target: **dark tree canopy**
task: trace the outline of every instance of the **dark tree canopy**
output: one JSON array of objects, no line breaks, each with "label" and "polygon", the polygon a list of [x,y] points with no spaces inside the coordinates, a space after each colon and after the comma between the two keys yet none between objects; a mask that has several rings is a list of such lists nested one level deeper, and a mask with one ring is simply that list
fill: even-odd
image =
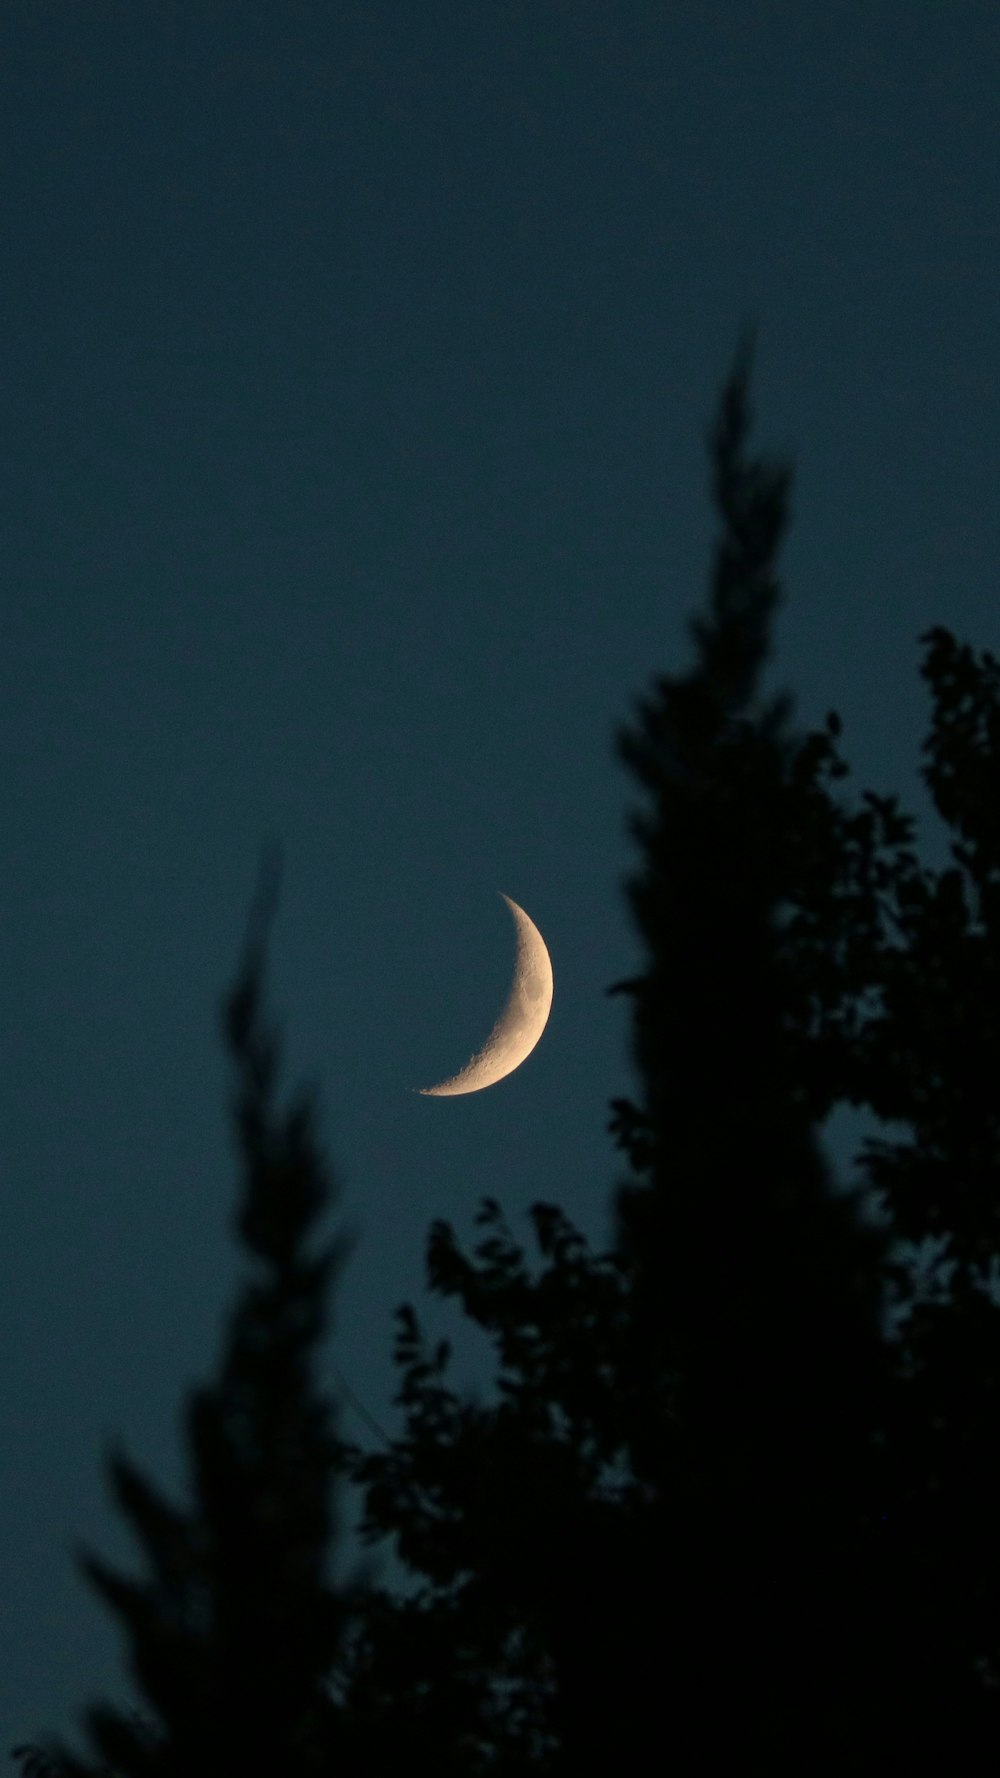
[{"label": "dark tree canopy", "polygon": [[[274,1053],[257,1031],[256,951],[229,1003],[229,1038],[241,1070],[239,1113],[247,1186],[240,1235],[265,1272],[240,1303],[220,1381],[191,1404],[196,1511],[179,1515],[116,1456],[115,1491],[145,1543],[155,1578],[139,1587],[88,1558],[88,1572],[128,1627],[135,1670],[160,1721],[153,1737],[104,1708],[90,1712],[93,1743],[120,1778],[427,1768],[460,1778],[660,1771],[875,1772],[924,1765],[970,1774],[1000,1734],[999,1309],[982,1287],[1000,1240],[1000,668],[935,627],[921,638],[934,710],[923,773],[953,841],[955,866],[937,875],[920,866],[898,799],[867,792],[853,809],[831,787],[846,776],[834,711],[820,731],[796,734],[788,695],[759,707],[759,680],[770,653],[792,472],[749,451],[749,338],[725,386],[709,444],[719,525],[707,611],[690,622],[697,659],[687,676],[655,678],[618,742],[640,798],[630,820],[637,856],[626,890],[644,950],[640,973],[612,990],[629,996],[636,1088],[612,1104],[610,1128],[622,1158],[611,1251],[595,1254],[555,1201],[531,1207],[537,1262],[529,1262],[493,1200],[484,1201],[472,1259],[440,1220],[428,1233],[427,1283],[491,1336],[498,1354],[495,1400],[461,1401],[447,1383],[448,1342],[429,1347],[411,1304],[396,1311],[403,1435],[375,1453],[339,1440],[307,1379],[336,1253],[308,1260],[302,1243],[327,1197],[305,1101],[280,1122],[270,1114]],[[334,1595],[321,1575],[334,1479],[346,1472],[364,1492],[366,1540],[392,1539],[415,1585],[405,1598],[364,1581]],[[820,1139],[823,1120],[840,1104],[866,1107],[905,1135],[865,1141],[853,1190],[834,1178]],[[898,1242],[951,1239],[952,1288],[924,1302]],[[886,1315],[894,1293],[908,1316],[893,1336]],[[864,1209],[871,1191],[883,1194],[882,1227]],[[66,1758],[56,1778],[93,1778]]]},{"label": "dark tree canopy", "polygon": [[[443,1383],[445,1353],[425,1354],[412,1308],[402,1311],[398,1352],[410,1429],[394,1450],[361,1462],[371,1535],[391,1534],[425,1589],[401,1614],[383,1600],[361,1691],[371,1712],[400,1700],[396,1675],[444,1700],[456,1674],[430,1676],[420,1651],[438,1632],[485,1688],[501,1679],[534,1723],[537,1766],[566,1774],[665,1763],[699,1771],[707,1755],[777,1771],[869,1769],[928,1756],[963,1771],[998,1727],[990,1667],[998,1637],[993,1412],[997,1321],[994,1306],[966,1280],[947,1303],[914,1309],[902,1340],[887,1337],[887,1291],[914,1288],[896,1243],[951,1228],[956,1252],[984,1261],[997,1247],[997,917],[999,726],[995,663],[978,666],[940,629],[924,637],[936,707],[927,775],[943,817],[978,845],[980,935],[968,929],[956,871],[940,879],[919,868],[897,800],[867,793],[853,812],[830,792],[848,770],[836,751],[839,717],[804,737],[788,732],[789,697],[752,712],[778,597],[776,558],[787,518],[789,469],[748,453],[749,341],[724,392],[710,446],[720,523],[708,616],[692,623],[699,659],[684,679],[657,678],[619,744],[645,799],[631,822],[640,860],[627,888],[647,961],[630,983],[638,1094],[613,1104],[612,1128],[630,1167],[616,1194],[617,1242],[598,1258],[553,1204],[532,1209],[543,1269],[536,1279],[490,1203],[476,1261],[465,1259],[446,1224],[431,1229],[427,1278],[495,1336],[500,1401],[486,1410],[460,1404]],[[915,1123],[910,1143],[866,1143],[858,1189],[838,1189],[820,1148],[819,1125],[842,1102]],[[501,1724],[489,1746],[506,1771],[528,1764]],[[889,1227],[872,1226],[863,1201],[874,1185],[888,1199]]]}]

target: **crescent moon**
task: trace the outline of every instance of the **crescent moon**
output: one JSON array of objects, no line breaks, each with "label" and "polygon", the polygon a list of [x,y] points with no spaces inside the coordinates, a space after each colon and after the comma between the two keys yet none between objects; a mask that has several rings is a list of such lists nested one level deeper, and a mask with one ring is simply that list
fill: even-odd
[{"label": "crescent moon", "polygon": [[525,912],[510,897],[502,895],[517,927],[517,947],[513,982],[507,1001],[486,1041],[460,1072],[432,1087],[418,1090],[426,1096],[453,1096],[479,1091],[494,1084],[515,1070],[537,1045],[549,1017],[553,995],[553,972],[548,950],[537,928]]}]

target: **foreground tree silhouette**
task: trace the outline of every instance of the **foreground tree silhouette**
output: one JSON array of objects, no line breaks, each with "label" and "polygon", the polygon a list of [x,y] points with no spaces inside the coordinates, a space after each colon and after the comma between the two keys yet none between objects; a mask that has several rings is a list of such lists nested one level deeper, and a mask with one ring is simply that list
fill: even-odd
[{"label": "foreground tree silhouette", "polygon": [[[905,1755],[968,1766],[998,1726],[974,1677],[975,1619],[969,1562],[954,1566],[971,1504],[996,1479],[995,1454],[975,1439],[981,1472],[948,1501],[951,1531],[927,1502],[935,1480],[925,1435],[927,1398],[909,1383],[925,1318],[916,1318],[903,1351],[884,1340],[883,1281],[907,1279],[894,1239],[935,1233],[964,1196],[970,1145],[995,1202],[982,1236],[996,1231],[996,1095],[970,1089],[983,1075],[964,1047],[943,1065],[971,1121],[938,1148],[936,1217],[876,1142],[865,1147],[867,1181],[889,1190],[890,1228],[862,1229],[851,1199],[832,1200],[815,1125],[845,1097],[889,1117],[919,1117],[944,1056],[925,979],[928,947],[920,911],[953,901],[906,849],[913,822],[898,818],[895,800],[871,796],[860,817],[836,807],[820,780],[845,773],[832,745],[840,720],[794,744],[783,733],[790,701],[780,697],[756,720],[743,714],[768,648],[772,543],[784,520],[784,474],[740,459],[747,424],[746,359],[726,392],[714,440],[716,495],[725,526],[716,562],[713,621],[694,624],[702,662],[687,682],[660,681],[622,745],[653,806],[634,825],[645,859],[629,889],[651,961],[630,991],[642,1099],[616,1106],[615,1126],[641,1181],[618,1194],[619,1226],[633,1279],[633,1330],[641,1352],[677,1380],[674,1402],[683,1431],[691,1521],[704,1538],[687,1628],[722,1626],[735,1656],[725,1668],[718,1750],[791,1772],[832,1758],[835,1769],[876,1769]],[[945,1397],[969,1434],[984,1418],[953,1340],[971,1305],[954,1303],[930,1340]],[[972,975],[931,917],[948,980],[966,1022]],[[990,1560],[996,1625],[996,1534],[976,1512],[975,1557]],[[687,1664],[690,1697],[702,1696],[707,1717],[715,1687]],[[990,1312],[980,1296],[973,1319],[978,1342]],[[935,737],[948,723],[939,676]]]},{"label": "foreground tree silhouette", "polygon": [[[409,1765],[464,1777],[660,1770],[872,1773],[924,1764],[971,1774],[1000,1731],[1000,1553],[994,1512],[1000,1473],[996,1418],[1000,1315],[975,1272],[996,1254],[1000,1195],[1000,671],[936,628],[923,637],[935,710],[925,773],[960,867],[937,876],[919,867],[896,799],[865,793],[860,811],[836,801],[838,717],[802,739],[788,733],[789,699],[753,711],[778,596],[775,563],[787,517],[788,469],[748,454],[750,347],[742,349],[710,439],[720,527],[708,615],[692,624],[699,659],[686,678],[656,680],[620,744],[644,800],[632,823],[640,857],[628,890],[645,951],[639,975],[618,987],[632,1002],[636,1096],[614,1102],[612,1128],[629,1167],[617,1191],[613,1250],[597,1256],[554,1203],[532,1206],[537,1273],[488,1199],[472,1261],[443,1221],[431,1226],[427,1258],[431,1291],[457,1299],[498,1348],[498,1399],[487,1406],[459,1400],[446,1383],[448,1343],[429,1352],[412,1306],[401,1308],[396,1352],[408,1430],[385,1453],[338,1448],[366,1495],[366,1536],[392,1536],[418,1585],[411,1598],[358,1587],[323,1616],[312,1582],[286,1596],[305,1629],[299,1690],[291,1673],[247,1704],[241,1644],[178,1630],[178,1599],[213,1600],[229,1507],[212,1505],[208,1541],[137,1495],[153,1549],[178,1549],[133,1634],[145,1667],[186,1675],[183,1685],[144,1681],[173,1740],[152,1753],[100,1718],[98,1748],[128,1775],[266,1769],[254,1722],[306,1723],[275,1770],[341,1772],[355,1753],[373,1771]],[[864,1143],[857,1191],[838,1196],[818,1142],[821,1122],[843,1102],[903,1124],[906,1139]],[[912,1299],[913,1270],[894,1244],[950,1234],[957,1270],[948,1299],[915,1306],[898,1339],[886,1336],[887,1286]],[[338,1456],[320,1440],[272,1494],[281,1503],[261,1548],[287,1549],[303,1486],[315,1530]],[[199,1447],[212,1503],[240,1501],[233,1523],[246,1524],[266,1460],[221,1463],[205,1430]],[[860,1205],[867,1186],[885,1194],[889,1226],[870,1227]],[[281,1193],[261,1200],[279,1230]]]},{"label": "foreground tree silhouette", "polygon": [[[747,456],[749,343],[724,392],[711,446],[721,524],[709,619],[693,623],[700,660],[686,680],[658,679],[620,745],[647,799],[633,826],[642,860],[629,888],[648,963],[629,984],[640,1094],[614,1104],[612,1126],[632,1168],[618,1194],[615,1250],[597,1258],[554,1205],[532,1207],[543,1272],[534,1279],[492,1202],[480,1214],[489,1231],[469,1262],[445,1223],[430,1231],[427,1279],[494,1336],[500,1361],[498,1405],[460,1404],[443,1382],[447,1348],[427,1355],[412,1307],[402,1309],[397,1350],[410,1429],[391,1452],[364,1456],[355,1472],[368,1491],[367,1534],[390,1535],[425,1586],[405,1607],[381,1595],[355,1648],[354,1707],[432,1749],[456,1714],[480,1721],[479,1769],[581,1772],[755,1761],[766,1771],[875,1771],[910,1758],[969,1772],[1000,1726],[988,1682],[998,1634],[996,1309],[966,1283],[945,1303],[916,1309],[901,1341],[886,1338],[886,1285],[914,1289],[895,1242],[953,1228],[956,1247],[981,1262],[996,1250],[1000,744],[994,662],[979,671],[943,630],[926,636],[936,709],[927,776],[942,816],[972,840],[982,933],[970,933],[955,872],[936,879],[918,866],[895,800],[866,793],[860,814],[836,803],[827,785],[848,771],[834,748],[840,718],[799,740],[787,735],[788,698],[750,716],[778,592],[773,565],[786,519],[788,470]],[[866,1142],[857,1190],[837,1196],[818,1144],[818,1124],[844,1101],[912,1124],[911,1143]],[[888,1196],[889,1227],[870,1227],[860,1200],[870,1184]]]},{"label": "foreground tree silhouette", "polygon": [[[324,1570],[336,1521],[330,1500],[341,1453],[329,1409],[317,1391],[311,1374],[324,1321],[326,1291],[348,1251],[343,1236],[312,1257],[307,1242],[333,1194],[313,1134],[313,1113],[305,1094],[282,1116],[273,1108],[277,1051],[259,1023],[263,936],[276,891],[276,859],[262,879],[244,964],[225,1006],[226,1033],[238,1076],[235,1111],[246,1181],[238,1228],[256,1268],[236,1307],[218,1382],[194,1393],[187,1416],[195,1492],[193,1511],[175,1508],[119,1453],[110,1463],[115,1494],[143,1546],[151,1575],[143,1582],[122,1577],[85,1553],[82,1568],[117,1614],[129,1638],[132,1669],[155,1719],[151,1724],[101,1704],[86,1713],[90,1741],[120,1778],[243,1778],[254,1771],[298,1778],[357,1769],[327,1683],[350,1610],[350,1587],[335,1594]],[[17,1750],[26,1770],[86,1778],[96,1769],[58,1747]]]}]

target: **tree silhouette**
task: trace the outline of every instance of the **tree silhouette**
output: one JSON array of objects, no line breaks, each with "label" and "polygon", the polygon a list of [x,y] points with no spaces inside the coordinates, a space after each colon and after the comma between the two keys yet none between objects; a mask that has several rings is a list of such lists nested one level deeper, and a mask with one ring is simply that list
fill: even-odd
[{"label": "tree silhouette", "polygon": [[[699,662],[684,680],[658,679],[619,745],[646,798],[632,825],[642,858],[628,891],[648,960],[630,983],[638,1097],[613,1103],[612,1129],[631,1166],[617,1193],[615,1248],[598,1258],[553,1204],[531,1209],[544,1269],[535,1279],[490,1201],[478,1218],[491,1229],[468,1261],[445,1223],[431,1228],[427,1280],[493,1335],[500,1362],[496,1405],[460,1404],[443,1383],[446,1349],[428,1357],[412,1307],[402,1309],[397,1350],[410,1426],[392,1453],[368,1454],[354,1471],[367,1490],[366,1534],[395,1536],[401,1557],[426,1583],[404,1609],[382,1597],[366,1637],[353,1695],[367,1714],[418,1725],[429,1749],[459,1715],[482,1729],[470,1770],[594,1771],[755,1761],[766,1771],[876,1770],[910,1757],[966,1770],[996,1734],[997,1534],[987,1512],[996,1495],[996,1313],[981,1292],[962,1283],[949,1302],[915,1308],[902,1341],[886,1335],[886,1288],[914,1283],[897,1245],[951,1228],[957,1251],[982,1262],[996,1250],[999,723],[994,662],[980,668],[940,629],[926,636],[936,709],[927,773],[941,814],[965,835],[983,930],[969,931],[956,871],[937,881],[917,864],[896,799],[867,794],[853,813],[827,787],[848,772],[834,745],[840,718],[801,738],[788,735],[789,697],[750,715],[778,594],[774,562],[786,521],[790,470],[746,454],[751,340],[743,340],[710,442],[721,527],[707,618],[692,622]],[[865,1143],[856,1188],[836,1190],[817,1137],[822,1119],[844,1101],[914,1126],[909,1144]],[[872,1226],[863,1201],[873,1186],[888,1198],[888,1226]],[[520,1714],[495,1706],[498,1679]]]},{"label": "tree silhouette", "polygon": [[[832,743],[840,718],[796,744],[782,734],[790,704],[780,697],[755,721],[742,714],[767,653],[767,624],[777,591],[769,560],[786,511],[787,471],[741,458],[748,423],[746,357],[726,391],[713,441],[717,501],[725,523],[714,575],[713,621],[694,623],[702,660],[686,682],[660,681],[621,746],[653,806],[633,823],[644,861],[629,890],[650,963],[633,983],[635,1051],[643,1092],[639,1105],[616,1105],[615,1127],[640,1180],[618,1193],[619,1235],[632,1258],[634,1329],[641,1350],[678,1382],[674,1401],[684,1432],[693,1525],[706,1528],[688,1624],[704,1621],[703,1648],[722,1624],[735,1654],[726,1669],[718,1752],[762,1759],[770,1770],[798,1770],[820,1759],[875,1770],[904,1753],[961,1763],[986,1743],[982,1692],[973,1679],[974,1621],[966,1589],[927,1502],[928,1454],[909,1374],[915,1326],[903,1354],[884,1339],[884,1282],[906,1274],[894,1252],[899,1235],[918,1238],[941,1227],[897,1180],[887,1230],[863,1226],[857,1193],[834,1198],[816,1140],[816,1122],[845,1097],[897,1118],[915,1109],[897,1090],[899,1049],[909,1053],[910,1081],[930,1081],[924,948],[911,918],[900,950],[883,933],[892,904],[916,908],[932,882],[905,847],[913,824],[869,792],[860,817],[835,806],[819,779],[845,774]],[[960,1088],[978,1153],[996,1103]],[[966,1162],[956,1141],[942,1149],[938,1186],[952,1198]],[[967,1374],[948,1363],[946,1392],[964,1421],[973,1413]],[[883,1146],[867,1144],[867,1186],[890,1184]],[[903,1024],[893,1027],[870,1003],[899,995],[909,985]],[[714,1686],[700,1667],[685,1690],[709,1711]],[[962,976],[947,957],[947,976],[967,1019]],[[949,1504],[961,1523],[978,1482]],[[990,1311],[979,1297],[975,1338]]]},{"label": "tree silhouette", "polygon": [[[83,1551],[83,1570],[120,1619],[130,1641],[131,1666],[156,1719],[151,1725],[103,1704],[87,1711],[89,1739],[120,1778],[240,1778],[257,1771],[299,1778],[352,1769],[347,1731],[330,1695],[329,1678],[350,1609],[350,1586],[338,1595],[328,1584],[324,1565],[337,1521],[331,1504],[332,1482],[343,1461],[331,1414],[311,1379],[315,1350],[323,1329],[325,1294],[348,1249],[342,1235],[313,1257],[306,1243],[333,1194],[315,1139],[310,1098],[303,1093],[283,1116],[273,1107],[277,1046],[260,1028],[263,934],[277,895],[277,858],[273,852],[263,873],[242,969],[225,1005],[225,1029],[239,1076],[234,1107],[245,1179],[238,1229],[255,1267],[237,1302],[217,1383],[193,1392],[187,1414],[195,1499],[193,1511],[170,1505],[121,1453],[111,1456],[114,1492],[143,1546],[151,1574],[144,1582],[123,1577]],[[49,1752],[27,1747],[17,1750],[26,1770],[50,1770],[61,1778],[87,1778],[95,1770],[59,1745]]]},{"label": "tree silhouette", "polygon": [[[856,821],[843,880],[859,906],[838,990],[825,994],[829,1056],[843,1096],[909,1128],[904,1139],[868,1138],[862,1154],[868,1178],[884,1194],[898,1233],[909,1240],[951,1242],[954,1279],[936,1300],[918,1301],[907,1323],[889,1438],[893,1472],[889,1519],[899,1617],[911,1632],[910,1691],[934,1709],[936,1746],[957,1770],[997,1743],[1000,1663],[1000,1556],[994,1510],[998,1480],[997,1403],[1000,1316],[985,1290],[998,1246],[1000,1121],[997,1093],[1000,956],[998,806],[1000,791],[1000,670],[988,651],[979,663],[940,626],[923,633],[927,654],[922,673],[931,686],[935,709],[923,773],[941,817],[958,835],[949,848],[960,869],[922,870],[909,846],[913,820],[898,815],[895,798],[866,797],[870,812]],[[931,1743],[926,1711],[923,1715],[924,1752]],[[969,1696],[970,1669],[978,1682]]]},{"label": "tree silhouette", "polygon": [[[146,1543],[155,1579],[141,1589],[88,1558],[87,1571],[127,1623],[137,1675],[160,1720],[155,1741],[108,1709],[90,1712],[93,1743],[123,1778],[430,1768],[447,1778],[582,1778],[610,1771],[878,1772],[922,1764],[970,1774],[999,1740],[998,1306],[984,1290],[1000,1216],[1000,668],[935,627],[922,637],[934,712],[923,773],[953,841],[954,868],[936,875],[919,865],[898,799],[866,791],[853,809],[831,787],[846,776],[837,713],[808,735],[792,733],[787,694],[759,708],[759,681],[769,654],[792,472],[748,451],[752,340],[743,339],[709,439],[719,529],[707,613],[690,621],[697,659],[687,676],[656,678],[618,742],[642,800],[630,822],[639,857],[626,888],[644,950],[640,972],[612,988],[631,1003],[636,1092],[612,1103],[610,1128],[623,1158],[611,1250],[597,1254],[554,1201],[531,1206],[537,1266],[514,1239],[495,1200],[484,1201],[472,1259],[443,1220],[428,1232],[427,1283],[491,1336],[498,1359],[493,1401],[460,1400],[448,1383],[449,1343],[429,1347],[412,1304],[396,1311],[403,1434],[375,1453],[334,1438],[305,1378],[334,1254],[307,1263],[301,1245],[325,1198],[304,1105],[278,1125],[269,1113],[274,1051],[257,1035],[257,950],[229,1002],[229,1035],[243,1073],[240,1119],[248,1183],[242,1235],[269,1275],[243,1297],[219,1386],[196,1397],[190,1414],[198,1512],[176,1514],[118,1457],[116,1492]],[[320,1576],[331,1483],[342,1470],[365,1490],[365,1540],[392,1539],[416,1586],[406,1597],[363,1583],[334,1596]],[[864,1106],[906,1135],[866,1139],[850,1189],[833,1177],[820,1140],[823,1121],[840,1104]],[[951,1242],[953,1280],[928,1301],[899,1242]],[[94,1778],[66,1758],[53,1778]],[[884,1200],[881,1227],[865,1211],[873,1191]]]},{"label": "tree silhouette", "polygon": [[[791,1039],[796,973],[784,931],[798,824],[789,767],[795,748],[784,732],[792,700],[779,696],[758,717],[746,714],[769,651],[769,629],[779,592],[773,561],[787,520],[788,468],[746,457],[748,341],[724,395],[711,444],[721,531],[714,568],[710,617],[691,624],[701,658],[686,679],[659,680],[619,744],[647,799],[632,824],[642,855],[628,893],[649,961],[641,976],[621,988],[631,996],[640,1102],[615,1106],[615,1125],[636,1174],[617,1194],[618,1241],[629,1265],[636,1362],[654,1378],[670,1378],[687,1547],[682,1609],[668,1612],[671,1660],[696,1732],[722,1755],[760,1758],[767,1769],[806,1764],[813,1749],[855,1746],[847,1666],[860,1654],[843,1583],[871,1559],[882,1372],[881,1281],[888,1236],[863,1222],[856,1195],[835,1196]],[[635,1429],[645,1448],[633,1457],[661,1477],[660,1498],[679,1500],[666,1471],[667,1441],[653,1419]]]}]

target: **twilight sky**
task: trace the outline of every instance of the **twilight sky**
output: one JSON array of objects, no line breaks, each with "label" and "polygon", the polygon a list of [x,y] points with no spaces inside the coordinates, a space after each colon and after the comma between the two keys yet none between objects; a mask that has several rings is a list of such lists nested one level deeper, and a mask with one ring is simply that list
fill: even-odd
[{"label": "twilight sky", "polygon": [[[997,652],[1000,19],[994,0],[914,5],[912,0],[337,0],[6,0],[0,12],[2,507],[4,574],[0,660],[3,1280],[0,1289],[0,1751],[50,1731],[70,1734],[90,1696],[128,1697],[116,1625],[73,1567],[77,1540],[130,1567],[136,1548],[107,1496],[101,1450],[112,1436],[172,1491],[185,1476],[179,1417],[186,1389],[211,1373],[242,1265],[230,1227],[237,1183],[217,1008],[236,967],[264,835],[281,840],[285,875],[269,952],[268,1005],[285,1036],[286,1087],[317,1081],[323,1133],[357,1242],[337,1295],[330,1355],[385,1427],[395,1427],[392,1309],[411,1299],[430,1333],[459,1333],[455,1384],[485,1383],[487,1350],[423,1289],[423,1237],[440,1215],[471,1245],[478,1200],[495,1195],[522,1239],[530,1202],[555,1198],[600,1246],[619,1161],[605,1132],[608,1099],[630,1086],[624,1003],[603,993],[637,958],[622,894],[632,784],[614,758],[613,733],[652,674],[691,665],[686,618],[701,606],[713,539],[703,439],[744,318],[757,319],[756,440],[797,462],[783,608],[763,693],[789,687],[802,729],[841,711],[848,794],[900,791],[930,865],[948,852],[917,771],[929,714],[916,637],[932,622]],[[489,1031],[509,982],[514,935],[498,890],[522,903],[548,940],[556,985],[550,1026],[522,1070],[479,1096],[433,1100],[409,1091],[455,1071]],[[847,1179],[860,1121],[831,1125],[829,1156]]]}]

